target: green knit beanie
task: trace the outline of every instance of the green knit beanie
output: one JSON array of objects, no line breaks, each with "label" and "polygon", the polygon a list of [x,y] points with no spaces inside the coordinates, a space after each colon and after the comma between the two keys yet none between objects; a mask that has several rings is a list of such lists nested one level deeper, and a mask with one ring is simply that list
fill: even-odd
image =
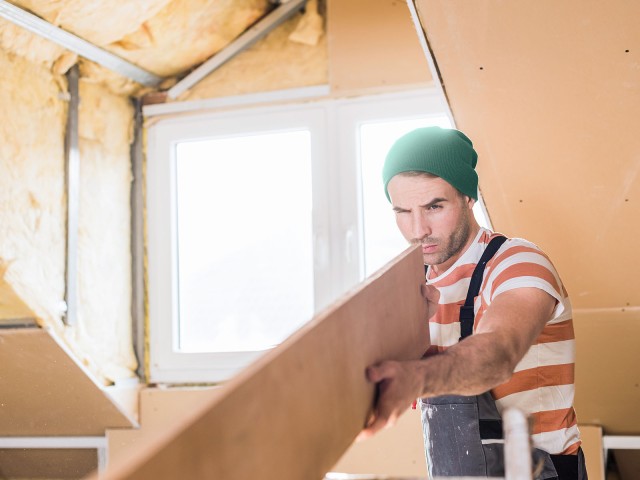
[{"label": "green knit beanie", "polygon": [[475,170],[477,159],[477,154],[473,147],[471,140],[460,131],[453,129],[443,129],[439,127],[428,127],[414,130],[406,134],[395,142],[387,154],[382,171],[385,193],[390,202],[387,186],[390,180],[399,173],[413,171],[426,172],[437,176],[445,180],[463,194],[477,200],[478,175]]}]

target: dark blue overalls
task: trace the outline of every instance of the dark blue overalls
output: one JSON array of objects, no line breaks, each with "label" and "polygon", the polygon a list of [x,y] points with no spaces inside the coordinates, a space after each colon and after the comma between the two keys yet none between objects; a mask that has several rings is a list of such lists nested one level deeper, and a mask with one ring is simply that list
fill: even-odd
[{"label": "dark blue overalls", "polygon": [[[504,477],[502,420],[490,391],[476,396],[449,395],[419,400],[420,404],[426,457],[430,478],[454,476]],[[586,468],[582,451],[575,455],[551,455],[541,449],[534,449],[532,460],[537,480],[587,480]],[[473,333],[474,315],[474,299],[479,293],[485,266],[506,239],[504,236],[497,236],[491,240],[473,272],[465,303],[460,312],[461,335],[460,341]]]}]

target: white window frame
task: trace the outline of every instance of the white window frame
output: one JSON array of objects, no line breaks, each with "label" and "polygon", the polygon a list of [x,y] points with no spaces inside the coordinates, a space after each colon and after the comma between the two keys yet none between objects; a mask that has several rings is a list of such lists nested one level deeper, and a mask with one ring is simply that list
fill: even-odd
[{"label": "white window frame", "polygon": [[327,195],[321,188],[327,184],[328,165],[318,160],[326,157],[326,142],[324,138],[324,113],[323,109],[294,107],[289,106],[257,110],[192,115],[188,117],[160,120],[148,129],[147,197],[148,263],[150,364],[150,381],[171,383],[190,382],[216,382],[229,378],[263,352],[224,352],[196,353],[178,352],[177,347],[178,332],[177,237],[176,184],[175,180],[176,168],[175,149],[177,142],[275,130],[311,129],[313,209],[314,251],[314,296],[317,302],[323,302],[333,294],[325,288],[332,283],[327,277],[330,273],[328,266],[328,224],[329,212],[322,206],[328,203]]},{"label": "white window frame", "polygon": [[[177,142],[282,128],[287,129],[309,128],[311,132],[313,201],[314,289],[317,310],[323,308],[337,296],[360,281],[364,272],[363,227],[357,131],[360,123],[402,118],[449,115],[448,107],[435,87],[399,93],[368,96],[348,99],[326,99],[302,103],[246,107],[230,110],[224,105],[225,111],[196,112],[190,111],[188,115],[154,118],[147,130],[148,149],[146,177],[147,193],[147,227],[149,314],[149,381],[156,383],[187,383],[223,381],[244,367],[263,352],[227,352],[193,353],[177,352],[177,262],[175,192],[175,148]],[[171,104],[171,111],[176,113],[176,104]]]},{"label": "white window frame", "polygon": [[[357,269],[347,273],[349,279],[352,283],[363,279],[365,274],[364,225],[361,171],[359,146],[360,142],[359,134],[361,125],[368,123],[393,119],[412,119],[447,116],[453,124],[449,109],[437,90],[431,89],[367,97],[341,101],[336,105],[339,132],[353,132],[353,135],[339,135],[341,156],[343,159],[341,192],[343,192],[341,200],[343,223],[348,226],[345,232],[345,240],[349,240],[345,248],[349,249],[348,256],[358,260]],[[380,195],[383,195],[381,175]],[[352,188],[355,181],[358,188]],[[354,218],[358,223],[352,224]]]}]

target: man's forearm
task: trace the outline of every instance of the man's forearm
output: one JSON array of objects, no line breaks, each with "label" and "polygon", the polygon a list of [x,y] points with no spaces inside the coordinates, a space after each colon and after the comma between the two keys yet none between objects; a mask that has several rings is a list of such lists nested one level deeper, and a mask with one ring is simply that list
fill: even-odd
[{"label": "man's forearm", "polygon": [[503,349],[499,348],[494,334],[478,333],[451,347],[444,352],[421,360],[418,370],[424,382],[422,396],[429,397],[451,394],[466,395],[474,395],[483,393],[507,381],[512,374],[515,363],[511,354]]}]

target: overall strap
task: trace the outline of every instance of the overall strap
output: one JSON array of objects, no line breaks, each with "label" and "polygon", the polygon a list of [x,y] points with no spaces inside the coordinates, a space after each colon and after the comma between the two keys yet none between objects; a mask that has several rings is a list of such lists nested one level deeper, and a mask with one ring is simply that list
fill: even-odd
[{"label": "overall strap", "polygon": [[474,322],[474,298],[478,295],[482,281],[484,270],[487,263],[494,255],[507,238],[503,236],[497,236],[491,239],[476,266],[472,275],[465,303],[461,308],[459,317],[461,326],[461,340],[472,334]]}]

